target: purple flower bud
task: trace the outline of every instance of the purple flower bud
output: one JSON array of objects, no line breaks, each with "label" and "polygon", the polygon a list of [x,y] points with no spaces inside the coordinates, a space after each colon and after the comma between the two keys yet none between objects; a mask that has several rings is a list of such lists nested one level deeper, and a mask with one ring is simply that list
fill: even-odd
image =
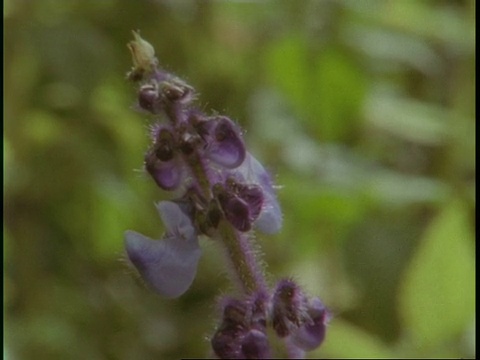
[{"label": "purple flower bud", "polygon": [[177,126],[177,130],[179,134],[179,148],[184,155],[191,155],[196,149],[200,149],[203,145],[203,140],[188,123],[184,122],[179,126]]},{"label": "purple flower bud", "polygon": [[181,102],[182,104],[186,104],[192,101],[194,96],[193,88],[178,78],[173,77],[168,80],[161,83],[162,92],[163,98],[170,102]]},{"label": "purple flower bud", "polygon": [[270,350],[269,346],[268,339],[265,333],[255,329],[251,329],[244,338],[242,342],[241,350],[245,359],[266,359],[270,357]]},{"label": "purple flower bud", "polygon": [[223,217],[223,213],[219,206],[218,202],[215,200],[211,200],[207,208],[203,211],[198,211],[196,214],[196,219],[198,226],[199,230],[204,234],[208,236],[213,236],[213,231],[217,228],[220,221]]},{"label": "purple flower bud", "polygon": [[156,205],[165,224],[166,232],[162,240],[153,240],[143,235],[133,231],[126,231],[125,236],[125,243],[127,254],[131,262],[137,269],[142,277],[151,288],[163,296],[169,298],[174,298],[180,296],[190,287],[196,274],[198,262],[201,254],[196,233],[190,218],[183,212],[179,205],[173,202],[165,201]]},{"label": "purple flower bud", "polygon": [[167,126],[159,126],[156,128],[156,132],[154,140],[154,147],[155,153],[158,158],[163,161],[169,161],[173,159],[176,146],[176,142],[172,132],[174,131]]},{"label": "purple flower bud", "polygon": [[308,311],[311,320],[299,328],[291,335],[291,339],[294,344],[305,351],[311,351],[318,347],[324,341],[326,330],[326,325],[329,319],[329,315],[327,310],[323,304],[318,298],[314,298],[309,306]]},{"label": "purple flower bud", "polygon": [[251,317],[250,321],[252,325],[252,327],[263,332],[266,328],[267,324],[267,317],[269,302],[269,297],[268,293],[262,292],[258,292],[252,296],[251,301]]},{"label": "purple flower bud", "polygon": [[230,169],[240,166],[244,160],[246,155],[246,149],[239,130],[231,120],[224,116],[213,118],[203,125],[201,132],[208,132],[208,138],[203,133],[203,137],[207,142],[207,146],[205,152],[206,156],[215,163]]},{"label": "purple flower bud", "polygon": [[217,331],[214,335],[211,340],[211,344],[212,348],[217,356],[221,359],[243,359],[244,357],[242,351],[242,341],[245,335],[245,329],[240,326],[233,326],[229,327],[226,327]]},{"label": "purple flower bud", "polygon": [[223,313],[223,323],[225,324],[234,325],[238,324],[242,326],[246,326],[248,307],[247,303],[244,302],[237,299],[230,298],[226,298],[223,302],[224,302]]},{"label": "purple flower bud", "polygon": [[308,300],[296,283],[289,279],[285,279],[280,281],[279,281],[272,299],[272,323],[275,330],[280,337],[284,337],[289,335],[299,327],[305,323],[309,318],[307,311]]},{"label": "purple flower bud", "polygon": [[140,81],[145,73],[152,71],[155,67],[157,63],[153,46],[149,43],[140,37],[139,32],[132,31],[135,39],[127,45],[131,53],[134,66],[132,70],[128,75],[128,78],[134,81]]},{"label": "purple flower bud", "polygon": [[146,84],[141,86],[139,90],[138,97],[138,103],[141,108],[155,114],[159,113],[161,109],[159,97],[158,90],[156,86],[152,84]]},{"label": "purple flower bud", "polygon": [[264,317],[265,308],[264,297],[255,295],[253,298],[242,301],[236,299],[230,298],[223,299],[223,316],[221,325],[213,337],[211,343],[216,355],[223,359],[264,359],[269,357],[270,351],[267,337],[265,333],[265,328],[260,325],[259,319]]}]

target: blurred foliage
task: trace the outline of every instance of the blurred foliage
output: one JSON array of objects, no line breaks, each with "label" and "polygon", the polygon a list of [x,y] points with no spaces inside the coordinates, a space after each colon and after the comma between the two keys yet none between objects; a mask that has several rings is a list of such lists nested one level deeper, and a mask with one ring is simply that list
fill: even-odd
[{"label": "blurred foliage", "polygon": [[147,143],[148,118],[133,111],[135,91],[123,78],[132,64],[126,45],[134,28],[155,46],[162,64],[198,89],[202,109],[228,114],[243,126],[250,150],[272,171],[282,188],[279,193],[286,224],[278,236],[258,236],[272,279],[292,275],[312,294],[320,296],[334,313],[325,344],[310,357],[452,357],[475,358],[474,232],[475,182],[475,0],[214,1],[151,1],[9,0],[4,3],[5,57],[4,188],[4,255],[5,359],[174,359],[209,355],[208,337],[213,331],[216,320],[214,298],[230,290],[217,247],[205,239],[199,273],[190,291],[176,301],[166,301],[146,290],[123,260],[123,232],[129,228],[157,237],[163,229],[152,203],[168,196],[140,171]]}]

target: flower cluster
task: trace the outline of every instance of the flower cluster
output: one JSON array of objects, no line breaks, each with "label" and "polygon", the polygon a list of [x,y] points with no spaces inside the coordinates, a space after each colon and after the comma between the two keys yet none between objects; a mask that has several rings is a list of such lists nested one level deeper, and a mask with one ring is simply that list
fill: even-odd
[{"label": "flower cluster", "polygon": [[161,240],[154,240],[133,231],[125,232],[125,244],[128,257],[148,286],[164,297],[175,298],[187,291],[195,277],[201,252],[198,239],[201,234],[221,244],[225,248],[232,275],[244,295],[243,299],[225,298],[222,303],[223,320],[210,341],[216,356],[222,359],[233,358],[264,359],[271,355],[266,330],[270,325],[291,351],[297,354],[314,349],[323,341],[329,314],[319,299],[309,300],[292,280],[281,280],[272,292],[268,287],[252,246],[252,234],[254,230],[271,234],[278,232],[282,225],[282,215],[272,180],[265,168],[246,149],[240,128],[230,119],[221,115],[208,116],[193,106],[196,94],[193,88],[177,77],[159,68],[153,47],[134,32],[135,40],[129,43],[134,66],[127,78],[138,84],[138,106],[142,111],[152,114],[156,121],[151,128],[152,143],[144,158],[145,169],[160,188],[175,194],[175,199],[158,203],[157,208],[166,230]]}]

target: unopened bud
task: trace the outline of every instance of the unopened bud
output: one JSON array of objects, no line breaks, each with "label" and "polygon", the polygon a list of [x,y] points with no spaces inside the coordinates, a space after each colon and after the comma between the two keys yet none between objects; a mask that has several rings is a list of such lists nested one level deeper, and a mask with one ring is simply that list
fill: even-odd
[{"label": "unopened bud", "polygon": [[145,72],[149,72],[153,69],[157,62],[154,49],[152,45],[140,37],[139,32],[137,31],[132,31],[134,38],[135,39],[127,44],[127,45],[132,55],[132,60],[134,66],[132,70],[128,75],[130,79],[135,80],[140,80]]}]

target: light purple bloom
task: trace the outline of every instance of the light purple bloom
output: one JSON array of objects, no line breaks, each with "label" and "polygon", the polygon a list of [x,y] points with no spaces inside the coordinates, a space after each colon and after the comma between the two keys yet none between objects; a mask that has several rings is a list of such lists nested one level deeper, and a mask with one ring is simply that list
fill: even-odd
[{"label": "light purple bloom", "polygon": [[196,232],[188,215],[183,212],[178,204],[168,201],[162,201],[157,206],[166,228],[166,232],[162,240],[153,240],[143,235],[133,231],[126,231],[125,236],[125,243],[128,256],[131,261],[147,284],[154,290],[164,297],[173,298],[180,296],[190,287],[196,274],[198,262],[201,254]]},{"label": "light purple bloom", "polygon": [[274,184],[269,173],[257,159],[247,152],[240,128],[228,117],[220,115],[208,116],[192,104],[196,96],[195,90],[181,79],[159,68],[152,46],[134,32],[135,40],[130,43],[134,66],[127,77],[138,85],[137,106],[140,110],[154,114],[156,123],[151,126],[152,143],[145,155],[145,168],[162,190],[175,191],[176,200],[159,202],[156,206],[166,230],[161,240],[154,240],[131,230],[125,233],[126,252],[130,261],[148,286],[165,298],[176,298],[186,292],[193,282],[201,253],[198,241],[198,234],[206,235],[225,247],[233,277],[244,294],[239,298],[223,298],[221,321],[210,341],[215,355],[221,359],[267,359],[272,355],[268,338],[275,334],[285,342],[290,358],[303,358],[306,351],[313,350],[324,341],[329,312],[318,298],[310,300],[292,278],[280,280],[272,291],[268,286],[252,242],[254,228],[271,235],[282,228],[283,219]]}]

